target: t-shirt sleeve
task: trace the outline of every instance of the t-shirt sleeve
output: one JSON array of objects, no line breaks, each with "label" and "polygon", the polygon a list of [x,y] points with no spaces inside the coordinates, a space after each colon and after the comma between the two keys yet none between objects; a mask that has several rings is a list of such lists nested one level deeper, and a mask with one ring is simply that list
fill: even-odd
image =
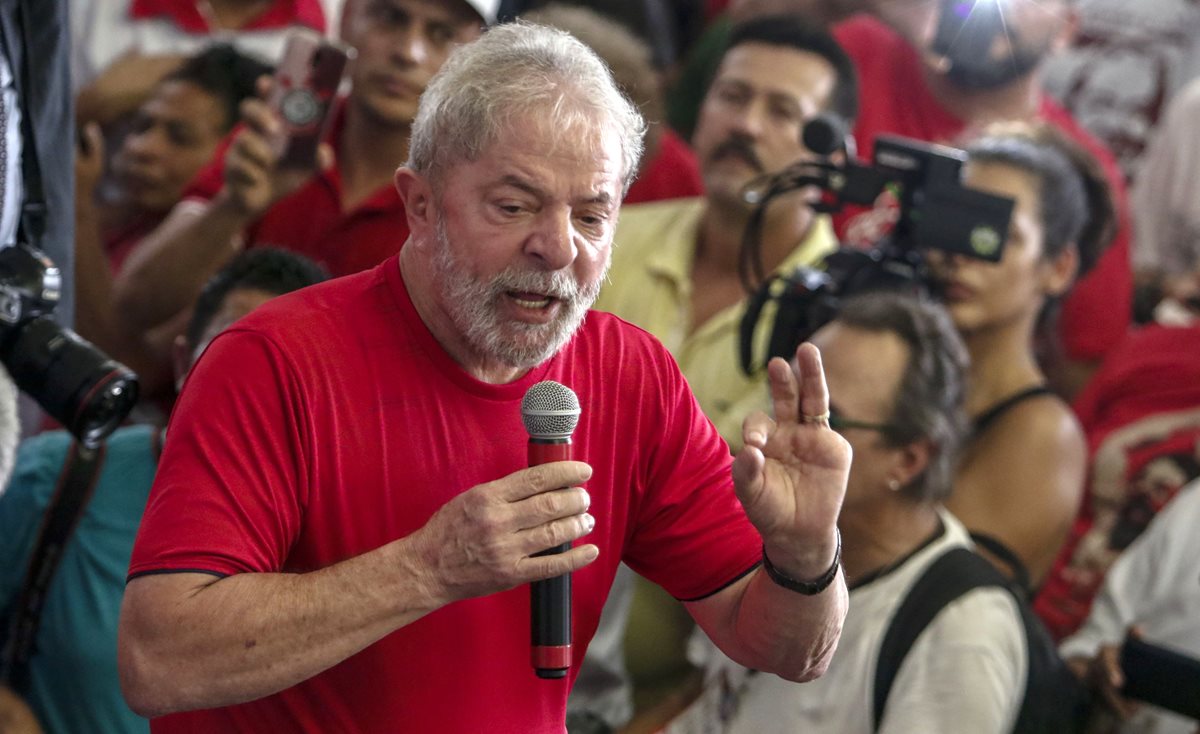
[{"label": "t-shirt sleeve", "polygon": [[215,339],[192,370],[169,425],[163,453],[133,552],[129,576],[168,571],[200,571],[220,575],[280,571],[300,528],[310,480],[306,460],[310,423],[302,390],[293,368],[278,346],[263,334],[232,328]]},{"label": "t-shirt sleeve", "polygon": [[880,734],[975,732],[979,734],[1001,734],[1011,731],[1024,694],[1027,665],[1027,654],[1020,614],[1012,597],[1004,589],[985,588],[975,590],[944,609],[918,638],[897,672],[879,730]]},{"label": "t-shirt sleeve", "polygon": [[640,503],[633,533],[623,559],[629,566],[683,601],[699,599],[717,592],[756,566],[761,559],[761,539],[747,518],[733,488],[729,449],[711,422],[704,415],[673,360],[665,355],[659,389],[661,414],[654,419],[661,422],[648,449],[645,464],[645,492]]}]

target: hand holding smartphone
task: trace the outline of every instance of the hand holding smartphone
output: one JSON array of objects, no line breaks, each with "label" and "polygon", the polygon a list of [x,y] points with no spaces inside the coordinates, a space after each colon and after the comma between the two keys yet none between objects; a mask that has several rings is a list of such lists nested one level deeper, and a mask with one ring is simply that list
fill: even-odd
[{"label": "hand holding smartphone", "polygon": [[334,101],[348,65],[355,55],[353,48],[306,30],[298,30],[289,34],[281,60],[276,70],[268,104],[283,123],[284,131],[274,142],[280,168],[315,168],[318,146],[326,133]]}]

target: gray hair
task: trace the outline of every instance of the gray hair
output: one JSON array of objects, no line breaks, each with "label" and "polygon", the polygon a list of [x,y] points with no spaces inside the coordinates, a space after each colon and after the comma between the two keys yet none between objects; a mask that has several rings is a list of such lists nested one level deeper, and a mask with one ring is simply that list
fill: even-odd
[{"label": "gray hair", "polygon": [[969,430],[965,409],[966,373],[969,360],[967,351],[947,311],[938,303],[906,293],[876,292],[853,298],[845,303],[834,321],[861,330],[894,334],[908,346],[909,358],[897,392],[884,436],[891,446],[901,446],[926,439],[932,444],[933,450],[928,466],[902,490],[910,498],[920,501],[942,501],[951,493],[960,448]]},{"label": "gray hair", "polygon": [[623,179],[626,191],[636,174],[643,147],[645,124],[640,114],[614,83],[611,73],[593,51],[566,32],[526,22],[516,22],[493,27],[479,39],[454,51],[425,89],[413,126],[407,167],[436,181],[440,172],[455,162],[475,160],[496,140],[503,128],[523,115],[535,114],[537,121],[559,131],[598,130],[608,123],[619,133],[624,168]]}]

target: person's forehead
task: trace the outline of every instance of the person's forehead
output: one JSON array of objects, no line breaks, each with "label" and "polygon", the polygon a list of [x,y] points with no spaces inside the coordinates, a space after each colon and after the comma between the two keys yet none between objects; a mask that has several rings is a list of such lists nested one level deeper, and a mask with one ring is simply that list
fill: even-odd
[{"label": "person's forehead", "polygon": [[542,115],[520,115],[500,126],[496,137],[482,152],[477,161],[491,173],[486,183],[503,184],[518,180],[541,186],[564,186],[594,188],[597,195],[610,186],[619,186],[623,173],[622,152],[619,135],[611,126],[600,123],[577,123],[564,128]]},{"label": "person's forehead", "polygon": [[892,332],[862,329],[835,321],[823,327],[814,335],[812,342],[820,349],[832,400],[837,404],[877,402],[883,407],[889,404],[898,388],[908,361],[908,348],[902,339]]},{"label": "person's forehead", "polygon": [[351,9],[363,9],[389,7],[403,10],[422,19],[448,23],[455,25],[480,25],[485,21],[467,0],[350,0],[354,5]]},{"label": "person's forehead", "polygon": [[714,83],[744,83],[761,90],[796,96],[819,96],[823,99],[827,97],[836,85],[836,71],[831,63],[818,53],[788,46],[752,41],[739,44],[729,49],[723,57],[714,77]]}]

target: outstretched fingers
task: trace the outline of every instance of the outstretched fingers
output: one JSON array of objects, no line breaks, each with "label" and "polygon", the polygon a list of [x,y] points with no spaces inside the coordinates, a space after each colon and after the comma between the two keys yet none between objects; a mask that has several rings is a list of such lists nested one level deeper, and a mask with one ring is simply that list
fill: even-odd
[{"label": "outstretched fingers", "polygon": [[799,398],[798,403],[801,420],[805,422],[816,422],[828,425],[829,397],[820,352],[813,344],[807,342],[799,346],[796,354],[797,376],[799,387]]},{"label": "outstretched fingers", "polygon": [[767,366],[769,386],[775,419],[779,424],[794,423],[799,420],[799,407],[800,386],[798,382],[796,373],[788,363],[781,358],[776,357],[771,359]]}]

